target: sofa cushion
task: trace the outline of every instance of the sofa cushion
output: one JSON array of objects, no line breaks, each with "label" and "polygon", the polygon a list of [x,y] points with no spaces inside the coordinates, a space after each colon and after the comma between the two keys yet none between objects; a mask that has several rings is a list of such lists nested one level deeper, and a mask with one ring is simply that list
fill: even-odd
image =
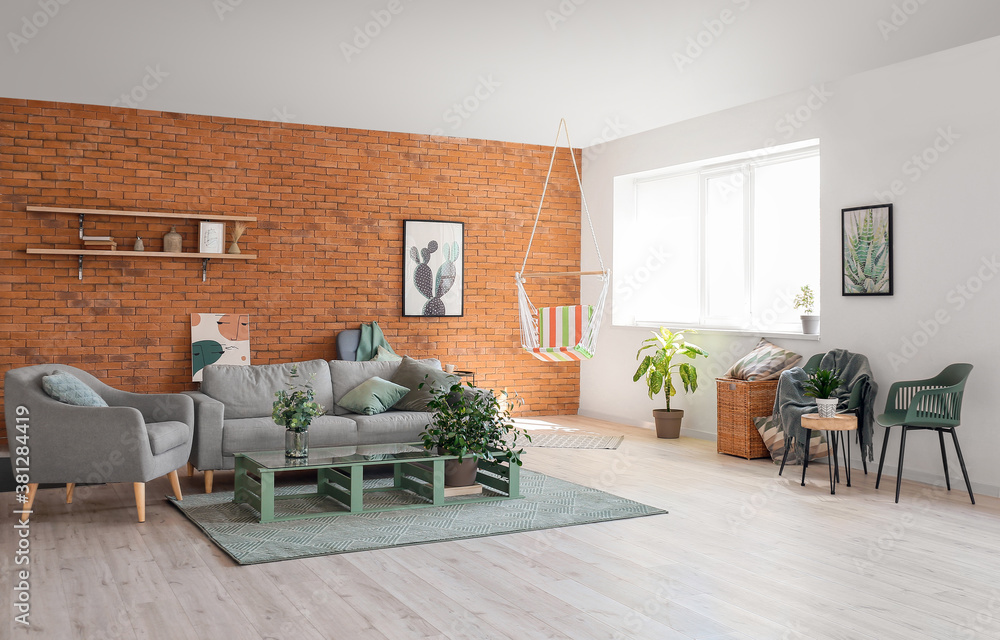
[{"label": "sofa cushion", "polygon": [[42,386],[45,393],[54,399],[64,403],[78,406],[99,407],[107,407],[108,405],[98,393],[78,378],[67,372],[60,372],[42,377]]},{"label": "sofa cushion", "polygon": [[179,446],[187,445],[189,436],[189,427],[185,423],[176,421],[167,421],[163,422],[146,422],[146,428],[151,450],[153,455],[159,455]]},{"label": "sofa cushion", "polygon": [[402,360],[402,356],[391,351],[380,345],[377,349],[376,354],[371,360],[378,361],[391,361],[398,362]]},{"label": "sofa cushion", "polygon": [[[284,446],[285,429],[277,425],[269,418],[249,418],[225,420],[223,424],[222,449],[224,455],[231,456],[235,453],[262,451],[283,450]],[[309,447],[315,447],[353,445],[357,443],[357,423],[344,417],[324,415],[315,418],[309,428]]]},{"label": "sofa cushion", "polygon": [[[367,380],[375,376],[401,384],[392,379],[401,363],[385,361],[360,361],[330,360],[329,367],[332,380],[334,411],[327,411],[336,415],[345,415],[353,412],[339,405],[340,400],[350,391]],[[440,361],[436,359],[426,359],[419,361],[440,370]]]},{"label": "sofa cushion", "polygon": [[433,419],[433,413],[427,412],[401,411],[392,410],[376,415],[352,415],[348,416],[358,424],[358,444],[375,444],[413,442],[420,442],[420,433],[424,431]]},{"label": "sofa cushion", "polygon": [[324,360],[317,359],[305,362],[267,365],[210,365],[205,367],[201,389],[203,393],[225,404],[225,419],[268,417],[272,416],[272,405],[277,391],[289,388],[291,367],[297,365],[299,374],[299,384],[310,384],[315,392],[315,400],[328,410],[334,402],[329,368]]},{"label": "sofa cushion", "polygon": [[350,391],[341,398],[339,405],[357,414],[373,415],[385,412],[389,409],[399,400],[408,393],[409,389],[393,383],[376,376],[362,383]]},{"label": "sofa cushion", "polygon": [[390,381],[411,390],[393,407],[400,410],[422,412],[427,410],[427,405],[432,397],[432,391],[448,389],[461,379],[457,376],[444,373],[439,367],[435,367],[405,356]]}]

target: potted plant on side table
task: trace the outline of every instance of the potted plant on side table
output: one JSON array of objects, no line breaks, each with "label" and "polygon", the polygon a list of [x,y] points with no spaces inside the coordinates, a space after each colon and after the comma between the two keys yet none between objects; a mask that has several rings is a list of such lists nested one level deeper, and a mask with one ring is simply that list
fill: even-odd
[{"label": "potted plant on side table", "polygon": [[836,416],[836,409],[839,399],[832,394],[843,384],[839,371],[820,369],[809,375],[802,385],[806,396],[815,398],[820,417],[828,418]]},{"label": "potted plant on side table", "polygon": [[479,460],[504,461],[520,466],[523,448],[516,448],[519,438],[531,441],[530,435],[512,424],[510,410],[511,403],[505,393],[500,400],[491,390],[475,388],[470,384],[464,388],[458,381],[449,388],[432,389],[427,408],[435,414],[432,421],[420,435],[426,449],[435,449],[441,454],[458,456],[457,460],[445,461],[445,486],[469,486],[476,483]]},{"label": "potted plant on side table", "polygon": [[289,388],[275,393],[276,398],[272,406],[272,418],[277,425],[286,427],[285,438],[285,456],[291,458],[308,458],[308,429],[314,417],[323,415],[325,410],[315,399],[312,384],[298,384],[299,375],[297,366],[293,365],[290,370]]},{"label": "potted plant on side table", "polygon": [[677,393],[672,381],[672,375],[675,369],[680,376],[685,392],[695,392],[698,386],[695,364],[685,362],[673,364],[672,359],[680,354],[693,360],[699,356],[707,357],[708,353],[698,346],[686,341],[682,332],[674,333],[662,326],[658,332],[654,330],[652,338],[645,339],[637,354],[638,360],[646,349],[654,349],[653,353],[643,357],[633,377],[634,382],[645,376],[649,394],[651,399],[662,390],[666,400],[666,409],[653,409],[658,438],[679,438],[683,410],[671,410],[669,399]]},{"label": "potted plant on side table", "polygon": [[814,335],[819,333],[819,316],[814,314],[815,299],[814,294],[809,285],[804,285],[801,289],[799,294],[794,298],[793,303],[795,309],[803,308],[804,314],[799,316],[802,324],[802,332],[806,335]]}]

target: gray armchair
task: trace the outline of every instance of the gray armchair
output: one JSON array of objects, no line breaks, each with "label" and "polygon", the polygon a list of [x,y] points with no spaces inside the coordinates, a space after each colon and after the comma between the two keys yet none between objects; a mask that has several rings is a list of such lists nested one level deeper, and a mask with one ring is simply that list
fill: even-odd
[{"label": "gray armchair", "polygon": [[[182,499],[176,470],[187,463],[192,444],[194,419],[194,406],[191,398],[182,394],[136,394],[112,388],[86,372],[68,365],[46,364],[8,370],[5,376],[5,417],[13,454],[16,446],[17,425],[27,418],[30,453],[28,496],[25,511],[31,510],[39,483],[67,483],[67,502],[71,502],[75,483],[98,483],[133,482],[139,523],[145,521],[145,482],[167,475],[177,500]],[[42,377],[58,372],[70,373],[91,388],[108,403],[109,407],[88,407],[66,404],[49,397],[42,388]],[[16,456],[11,455],[11,465],[16,466]]]}]

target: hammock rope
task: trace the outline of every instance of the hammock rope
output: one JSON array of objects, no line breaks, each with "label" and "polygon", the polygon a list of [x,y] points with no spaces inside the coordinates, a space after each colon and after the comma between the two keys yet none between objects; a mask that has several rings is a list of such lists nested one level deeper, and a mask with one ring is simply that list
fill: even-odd
[{"label": "hammock rope", "polygon": [[[565,119],[561,118],[542,193],[521,269],[515,276],[518,294],[520,328],[522,347],[536,358],[545,361],[564,361],[590,359],[596,352],[596,346],[610,281],[610,271],[605,267],[584,192],[581,175],[576,160]],[[525,270],[539,222],[559,145],[560,136],[564,131],[574,170],[580,190],[582,207],[588,223],[601,271],[586,271],[526,274]],[[524,288],[527,277],[542,277],[591,276],[598,275],[604,283],[596,305],[583,305],[535,308]]]}]

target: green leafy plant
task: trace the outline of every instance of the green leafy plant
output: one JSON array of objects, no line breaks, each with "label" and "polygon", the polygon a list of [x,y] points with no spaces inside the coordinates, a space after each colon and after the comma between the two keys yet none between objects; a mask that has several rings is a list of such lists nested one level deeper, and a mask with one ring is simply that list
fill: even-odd
[{"label": "green leafy plant", "polygon": [[675,370],[680,376],[685,392],[695,392],[698,386],[696,367],[691,363],[686,362],[673,364],[672,359],[680,354],[693,360],[699,356],[707,357],[708,353],[698,346],[686,341],[682,332],[674,333],[662,326],[658,331],[652,332],[654,337],[645,339],[636,356],[638,360],[647,349],[654,349],[654,352],[643,357],[633,377],[635,383],[645,375],[651,399],[662,390],[666,398],[666,409],[670,411],[670,398],[677,393],[672,381],[672,375]]},{"label": "green leafy plant", "polygon": [[877,222],[872,209],[847,212],[844,234],[844,287],[846,293],[873,293],[888,292],[889,276],[888,262],[889,256],[888,217],[881,217]]},{"label": "green leafy plant", "polygon": [[[514,426],[511,417],[511,398],[505,393],[499,398],[490,390],[474,388],[469,382],[467,389],[458,381],[449,388],[432,389],[428,409],[434,413],[432,421],[420,435],[426,449],[438,448],[443,454],[459,456],[459,461],[468,456],[489,461],[505,460],[520,467],[523,448],[516,448],[517,440],[523,438],[530,443],[532,437],[523,430]],[[515,392],[513,401],[518,404],[522,402]]]},{"label": "green leafy plant", "polygon": [[840,377],[840,370],[833,370],[820,369],[809,375],[808,379],[802,382],[802,386],[806,396],[822,399],[829,399],[833,394],[844,382]]},{"label": "green leafy plant", "polygon": [[793,299],[793,305],[795,309],[803,308],[805,314],[812,314],[813,312],[815,303],[814,294],[809,285],[804,285],[801,289],[800,293]]},{"label": "green leafy plant", "polygon": [[276,424],[292,431],[301,432],[308,430],[313,418],[324,414],[325,410],[322,405],[315,401],[315,392],[310,383],[298,384],[299,375],[297,366],[292,365],[290,372],[290,379],[287,390],[280,390],[275,393],[276,398],[272,406],[272,418]]}]

